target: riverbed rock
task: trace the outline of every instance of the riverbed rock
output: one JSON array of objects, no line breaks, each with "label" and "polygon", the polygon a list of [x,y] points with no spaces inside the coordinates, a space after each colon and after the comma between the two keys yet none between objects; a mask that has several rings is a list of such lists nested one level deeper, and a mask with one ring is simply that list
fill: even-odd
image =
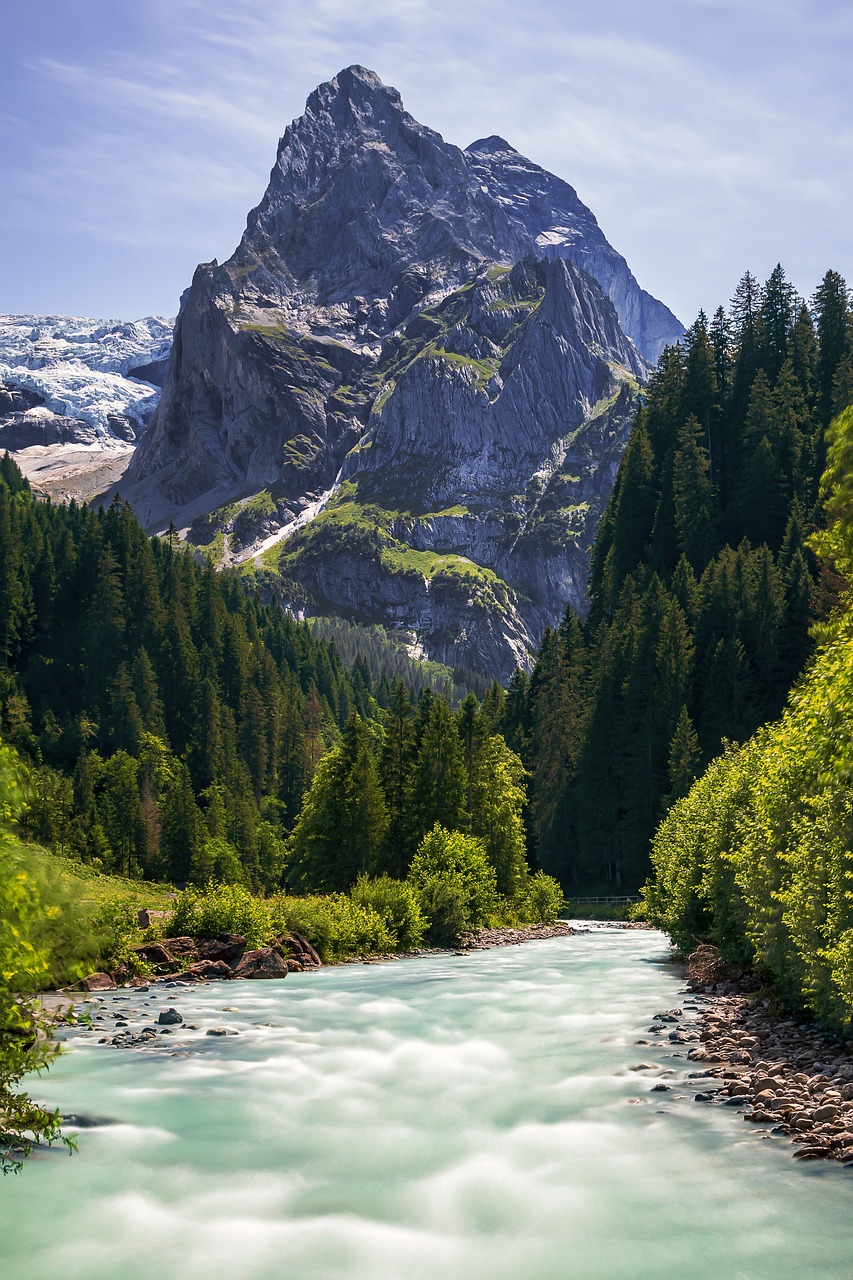
[{"label": "riverbed rock", "polygon": [[246,948],[246,937],[228,932],[222,932],[215,937],[202,939],[198,942],[197,947],[198,954],[201,960],[212,961],[232,962],[238,959],[244,952]]},{"label": "riverbed rock", "polygon": [[311,967],[322,967],[322,961],[318,953],[311,943],[301,934],[293,930],[280,938],[280,943],[304,968]]},{"label": "riverbed rock", "polygon": [[195,940],[191,937],[187,936],[177,936],[179,937],[163,938],[163,945],[169,952],[172,958],[185,958],[189,957],[198,958],[198,951]]},{"label": "riverbed rock", "polygon": [[151,965],[160,965],[172,963],[173,958],[170,952],[162,942],[151,942],[136,946],[132,949],[140,958]]},{"label": "riverbed rock", "polygon": [[288,966],[286,960],[271,948],[267,947],[246,952],[233,970],[233,977],[239,979],[272,979],[285,978],[288,973]]},{"label": "riverbed rock", "polygon": [[94,972],[81,980],[78,984],[79,989],[88,991],[115,990],[117,984],[109,974],[102,972]]},{"label": "riverbed rock", "polygon": [[229,980],[234,976],[231,966],[225,961],[218,961],[200,960],[189,965],[186,969],[170,975],[169,980],[173,982],[196,983],[211,980]]},{"label": "riverbed rock", "polygon": [[179,1011],[173,1007],[161,1010],[157,1021],[161,1025],[179,1025],[183,1023],[183,1018]]}]

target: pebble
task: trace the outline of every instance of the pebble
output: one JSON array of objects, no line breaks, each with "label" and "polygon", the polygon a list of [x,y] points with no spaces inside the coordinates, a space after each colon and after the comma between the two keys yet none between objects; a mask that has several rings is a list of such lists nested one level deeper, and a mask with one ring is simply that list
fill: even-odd
[{"label": "pebble", "polygon": [[[716,1080],[717,1088],[704,1088],[693,1095],[696,1102],[743,1109],[743,1120],[757,1126],[774,1126],[760,1136],[781,1135],[794,1144],[793,1154],[798,1161],[834,1160],[853,1166],[853,1040],[843,1043],[807,1022],[773,1016],[768,1003],[728,984],[717,984],[701,1003],[685,1002],[697,1015],[692,1025],[679,1025],[677,1032],[698,1041],[687,1053],[687,1058],[703,1069],[689,1072],[687,1078]],[[654,1016],[659,1028],[675,1011],[669,1010]]]}]

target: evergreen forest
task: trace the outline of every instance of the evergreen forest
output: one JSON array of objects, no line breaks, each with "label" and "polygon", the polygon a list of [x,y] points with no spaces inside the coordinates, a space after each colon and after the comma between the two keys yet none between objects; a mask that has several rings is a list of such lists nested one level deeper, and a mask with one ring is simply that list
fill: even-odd
[{"label": "evergreen forest", "polygon": [[516,672],[507,692],[503,730],[533,776],[527,820],[530,844],[539,866],[559,879],[569,893],[636,893],[648,874],[650,841],[660,820],[727,743],[741,743],[778,713],[814,647],[810,627],[836,605],[841,579],[808,535],[823,524],[819,483],[826,459],[825,431],[833,416],[853,400],[853,321],[846,282],[834,271],[827,272],[808,306],[777,267],[762,288],[750,274],[743,276],[729,310],[699,316],[680,344],[665,351],[643,397],[592,554],[589,616],[583,621],[570,612],[559,627],[546,634],[531,678]]},{"label": "evergreen forest", "polygon": [[[654,878],[644,890],[645,909],[650,919],[668,931],[681,951],[690,950],[699,940],[715,943],[726,961],[758,971],[791,1009],[804,1011],[825,1025],[847,1033],[853,1016],[853,842],[851,838],[851,766],[853,758],[853,616],[848,585],[838,613],[818,630],[820,642],[817,655],[792,693],[781,719],[764,726],[741,747],[730,746],[670,811],[655,837],[653,851]],[[848,584],[853,573],[853,409],[847,409],[832,425],[825,487],[829,525],[814,540],[815,550],[833,562]]]},{"label": "evergreen forest", "polygon": [[421,842],[436,825],[482,840],[501,894],[510,899],[526,884],[524,768],[496,729],[502,710],[501,690],[489,691],[482,704],[471,692],[454,712],[447,687],[435,692],[442,669],[432,664],[417,693],[399,677],[416,663],[399,661],[395,680],[387,667],[356,652],[346,669],[336,648],[272,604],[263,604],[234,572],[219,572],[170,537],[149,540],[126,505],[117,500],[105,511],[37,501],[8,454],[0,463],[0,612],[4,620],[0,682],[3,738],[29,766],[29,801],[23,821],[29,838],[104,871],[179,884],[235,883],[268,894],[284,887],[343,893],[361,876],[405,876]]}]

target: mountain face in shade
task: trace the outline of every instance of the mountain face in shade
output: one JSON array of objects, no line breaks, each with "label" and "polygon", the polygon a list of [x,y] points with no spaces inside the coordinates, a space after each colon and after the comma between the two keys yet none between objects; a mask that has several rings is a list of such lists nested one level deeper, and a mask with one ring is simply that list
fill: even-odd
[{"label": "mountain face in shade", "polygon": [[353,66],[316,90],[282,139],[268,188],[231,260],[201,265],[183,298],[161,402],[121,488],[144,522],[158,529],[172,517],[198,545],[216,542],[225,563],[258,559],[269,587],[303,610],[341,612],[413,631],[429,655],[501,675],[528,658],[544,626],[557,620],[568,602],[583,608],[588,550],[626,438],[635,392],[664,343],[677,340],[683,328],[665,307],[642,291],[573,189],[492,137],[462,151],[407,115],[398,94],[365,69]]}]

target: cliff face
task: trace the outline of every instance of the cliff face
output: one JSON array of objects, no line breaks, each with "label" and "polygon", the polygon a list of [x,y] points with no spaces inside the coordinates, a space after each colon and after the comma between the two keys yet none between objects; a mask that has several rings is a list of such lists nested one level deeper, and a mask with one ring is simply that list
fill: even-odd
[{"label": "cliff face", "polygon": [[656,362],[666,345],[679,341],[684,328],[665,305],[640,287],[623,257],[609,244],[591,211],[581,202],[572,186],[525,158],[500,137],[493,136],[471,144],[465,152],[475,173],[501,205],[504,213],[519,232],[529,238],[536,253],[547,258],[563,258],[575,263],[593,277],[613,302],[623,331],[632,339],[640,353],[651,363]]},{"label": "cliff face", "polygon": [[317,89],[282,139],[265,197],[250,216],[242,242],[228,263],[200,265],[181,305],[163,397],[121,489],[152,528],[174,519],[201,545],[220,537],[225,561],[259,558],[291,602],[414,628],[429,655],[504,674],[535,647],[543,626],[556,620],[567,603],[583,605],[588,549],[626,437],[633,395],[648,370],[644,358],[681,334],[676,318],[641,289],[571,188],[523,158],[499,139],[481,140],[464,153],[406,114],[397,92],[356,66]]}]

